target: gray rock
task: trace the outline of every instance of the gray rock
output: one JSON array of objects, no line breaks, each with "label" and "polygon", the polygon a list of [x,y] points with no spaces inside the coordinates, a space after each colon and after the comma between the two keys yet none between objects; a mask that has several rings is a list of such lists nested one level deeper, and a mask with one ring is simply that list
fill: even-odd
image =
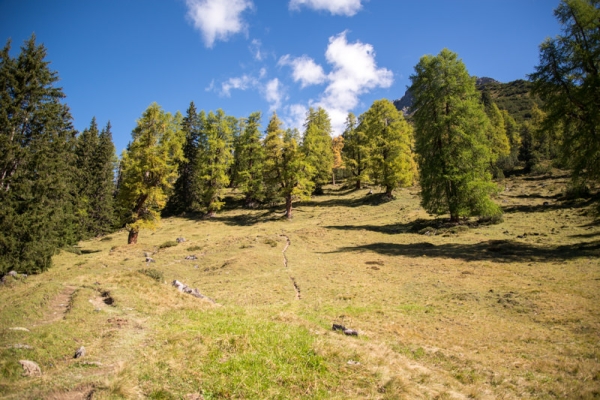
[{"label": "gray rock", "polygon": [[22,327],[12,327],[8,329],[15,331],[20,331],[29,332],[29,329]]},{"label": "gray rock", "polygon": [[152,263],[156,261],[154,259],[150,257],[146,257],[146,262],[148,263]]},{"label": "gray rock", "polygon": [[358,336],[358,332],[356,330],[350,329],[345,329],[344,332],[345,335],[350,336]]},{"label": "gray rock", "polygon": [[33,348],[32,346],[24,344],[15,344],[7,346],[7,348],[18,349],[32,350]]},{"label": "gray rock", "polygon": [[182,243],[186,241],[186,239],[182,237],[178,237],[176,240],[177,243]]},{"label": "gray rock", "polygon": [[19,362],[23,368],[24,372],[24,376],[34,377],[37,376],[41,376],[42,374],[41,370],[38,364],[32,361],[26,360],[19,360]]},{"label": "gray rock", "polygon": [[6,274],[13,277],[17,277],[18,275],[18,273],[16,271],[12,270]]},{"label": "gray rock", "polygon": [[85,356],[86,353],[85,348],[86,347],[82,346],[75,352],[74,357],[75,358],[80,358],[84,356]]}]

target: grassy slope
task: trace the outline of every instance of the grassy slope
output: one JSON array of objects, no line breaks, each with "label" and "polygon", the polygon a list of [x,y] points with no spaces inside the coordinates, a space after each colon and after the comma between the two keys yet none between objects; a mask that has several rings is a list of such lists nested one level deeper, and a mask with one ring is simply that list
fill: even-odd
[{"label": "grassy slope", "polygon": [[[5,398],[80,398],[93,392],[93,398],[287,398],[590,398],[600,395],[600,290],[600,226],[593,221],[589,202],[565,202],[557,196],[563,188],[565,177],[506,179],[505,190],[497,199],[505,209],[505,222],[498,225],[436,229],[434,221],[420,208],[416,188],[399,191],[395,201],[376,205],[378,197],[338,188],[297,207],[293,222],[281,220],[281,211],[229,209],[210,221],[168,218],[156,232],[141,232],[139,245],[127,246],[125,232],[81,243],[84,254],[61,253],[48,273],[12,281],[0,290],[0,395]],[[157,282],[137,270],[151,267],[163,272],[166,282],[178,279],[217,301],[217,305],[177,292],[170,284]],[[42,378],[21,377],[20,359],[35,360],[43,370]],[[357,338],[330,331],[332,323],[341,323],[360,332]],[[187,242],[157,251],[159,245],[182,235]],[[73,360],[75,350],[84,344],[88,355]],[[144,252],[152,252],[156,262],[146,266]],[[183,260],[190,253],[199,257],[196,261]],[[301,297],[298,301],[292,278],[297,284]],[[28,345],[33,349],[13,348],[15,344]],[[8,329],[25,326],[29,332]]]}]

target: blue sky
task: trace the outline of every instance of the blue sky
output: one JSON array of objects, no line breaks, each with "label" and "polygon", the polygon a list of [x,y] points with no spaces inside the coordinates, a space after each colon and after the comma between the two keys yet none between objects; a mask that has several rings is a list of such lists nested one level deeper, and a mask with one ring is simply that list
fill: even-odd
[{"label": "blue sky", "polygon": [[38,42],[46,46],[51,68],[57,71],[78,130],[84,130],[94,115],[101,127],[110,119],[118,153],[127,145],[136,120],[153,101],[168,111],[185,113],[191,101],[206,111],[222,108],[229,116],[244,117],[255,111],[263,111],[263,128],[274,110],[288,125],[300,127],[308,106],[324,106],[330,114],[335,133],[340,133],[347,113],[351,111],[358,115],[366,110],[375,99],[396,99],[403,96],[418,59],[425,54],[438,54],[444,47],[458,53],[472,75],[491,77],[503,82],[526,78],[538,61],[538,46],[545,38],[559,34],[559,26],[552,13],[559,0],[160,0],[0,0],[0,40],[12,39],[12,55],[34,31]]}]

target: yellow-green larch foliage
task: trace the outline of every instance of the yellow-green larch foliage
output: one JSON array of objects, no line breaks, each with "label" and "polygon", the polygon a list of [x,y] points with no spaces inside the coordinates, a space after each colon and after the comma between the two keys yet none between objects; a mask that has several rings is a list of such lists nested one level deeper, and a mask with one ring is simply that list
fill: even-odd
[{"label": "yellow-green larch foliage", "polygon": [[322,186],[329,182],[332,174],[334,159],[331,143],[331,137],[332,131],[330,119],[327,113],[323,108],[319,107],[318,109],[309,108],[304,126],[305,130],[302,142],[302,150],[308,163],[310,163],[313,174],[312,178],[316,188],[316,192],[322,193]]},{"label": "yellow-green larch foliage", "polygon": [[339,171],[344,169],[344,162],[342,157],[342,153],[344,145],[344,140],[343,136],[339,135],[332,139],[332,149],[334,160],[333,165],[332,182],[335,186],[335,181],[336,175]]},{"label": "yellow-green larch foliage", "polygon": [[177,177],[177,170],[179,163],[183,158],[183,144],[185,140],[185,136],[181,129],[182,116],[179,112],[174,116],[170,113],[164,112],[158,104],[152,103],[137,122],[137,126],[132,133],[132,140],[122,155],[118,188],[118,199],[119,207],[123,212],[122,218],[129,232],[128,244],[136,244],[139,230],[146,228],[155,229],[160,221],[160,212],[165,205],[168,196]]},{"label": "yellow-green larch foliage", "polygon": [[463,216],[476,215],[493,218],[499,217],[501,210],[488,196],[498,190],[497,186],[492,182],[489,167],[492,157],[487,137],[489,122],[475,86],[475,79],[469,75],[464,64],[455,53],[445,49],[436,56],[427,55],[422,57],[415,67],[415,74],[411,76],[412,85],[409,89],[414,97],[413,110],[414,108],[415,146],[419,168],[419,179],[421,186],[422,205],[429,213],[440,214],[449,213],[451,221],[456,222]]},{"label": "yellow-green larch foliage", "polygon": [[310,178],[314,176],[311,164],[307,161],[302,149],[298,146],[299,136],[298,131],[289,129],[285,132],[282,128],[282,123],[274,112],[268,124],[263,145],[265,153],[264,172],[264,177],[267,199],[273,202],[284,198],[286,205],[286,215],[287,219],[292,219],[292,204],[295,199],[308,199],[314,188],[314,184]]},{"label": "yellow-green larch foliage", "polygon": [[361,124],[370,142],[369,161],[369,175],[373,181],[384,187],[387,196],[391,197],[395,188],[413,185],[413,170],[411,146],[412,138],[412,129],[403,116],[389,100],[383,99],[374,102],[368,111],[361,116]]}]

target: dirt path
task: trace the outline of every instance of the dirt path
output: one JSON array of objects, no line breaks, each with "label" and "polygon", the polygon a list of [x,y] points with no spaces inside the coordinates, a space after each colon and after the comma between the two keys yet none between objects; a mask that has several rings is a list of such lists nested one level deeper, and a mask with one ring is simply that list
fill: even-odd
[{"label": "dirt path", "polygon": [[[291,239],[287,236],[282,234],[281,236],[285,238],[286,240],[286,245],[285,245],[283,250],[282,251],[284,268],[288,269],[288,275],[289,273],[289,265],[288,259],[285,253],[291,244]],[[301,293],[300,288],[295,279],[293,276],[289,275],[291,281],[293,285],[296,295],[296,300],[300,300],[301,298]]]},{"label": "dirt path", "polygon": [[59,294],[50,301],[48,307],[48,311],[40,321],[38,321],[36,325],[44,325],[52,323],[63,319],[70,309],[72,298],[76,291],[77,291],[77,287],[73,286],[65,286],[60,294]]}]

